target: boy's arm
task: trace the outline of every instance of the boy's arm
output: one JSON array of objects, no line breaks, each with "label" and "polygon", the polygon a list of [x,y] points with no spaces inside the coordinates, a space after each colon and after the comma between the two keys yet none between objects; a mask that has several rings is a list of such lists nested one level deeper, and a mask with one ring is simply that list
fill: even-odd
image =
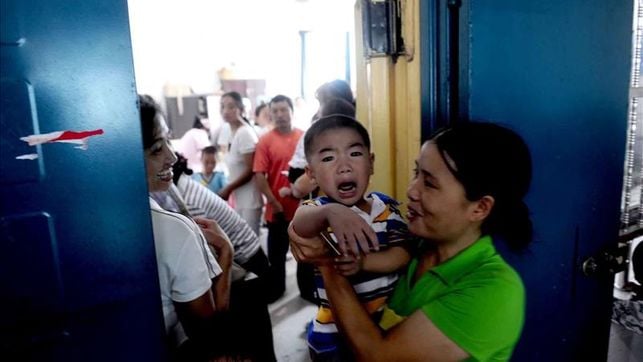
[{"label": "boy's arm", "polygon": [[328,225],[327,216],[326,214],[329,204],[320,206],[303,204],[296,210],[293,220],[292,219],[293,228],[298,235],[305,238],[309,238],[317,236],[318,234],[327,229]]},{"label": "boy's arm", "polygon": [[392,246],[389,249],[356,257],[352,254],[339,256],[334,259],[334,265],[336,270],[341,274],[345,276],[350,276],[362,271],[385,274],[394,272],[406,265],[410,259],[410,255],[404,247],[398,246]]},{"label": "boy's arm", "polygon": [[403,246],[393,246],[386,250],[365,255],[364,257],[362,268],[364,271],[380,273],[391,273],[405,266],[410,260],[410,254]]},{"label": "boy's arm", "polygon": [[330,226],[334,235],[337,240],[341,253],[346,254],[350,251],[355,255],[360,254],[360,250],[364,253],[368,253],[372,250],[379,250],[379,245],[376,234],[370,225],[356,213],[349,208],[343,205],[335,203],[330,203],[319,206],[308,206],[304,205],[299,207],[296,212],[292,222],[294,231],[300,236],[307,238],[315,237],[329,226]]}]

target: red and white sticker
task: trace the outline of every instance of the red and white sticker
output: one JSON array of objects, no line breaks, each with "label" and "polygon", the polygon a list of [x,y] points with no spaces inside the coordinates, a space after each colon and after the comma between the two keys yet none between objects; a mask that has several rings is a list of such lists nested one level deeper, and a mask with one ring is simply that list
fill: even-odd
[{"label": "red and white sticker", "polygon": [[[34,146],[46,143],[54,143],[56,142],[76,144],[75,148],[85,150],[88,148],[88,139],[94,136],[101,135],[105,132],[101,129],[95,129],[97,130],[81,131],[68,131],[70,130],[51,132],[51,133],[31,135],[23,137],[19,137],[21,141],[27,142],[29,146]],[[28,154],[17,156],[16,159],[33,160],[38,158],[37,154]]]}]

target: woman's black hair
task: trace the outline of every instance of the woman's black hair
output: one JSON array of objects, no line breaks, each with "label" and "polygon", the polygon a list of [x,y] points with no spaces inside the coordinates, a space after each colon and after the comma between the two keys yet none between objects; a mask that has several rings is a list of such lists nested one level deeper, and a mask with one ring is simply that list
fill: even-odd
[{"label": "woman's black hair", "polygon": [[155,140],[155,132],[157,125],[155,119],[159,116],[164,116],[159,106],[150,95],[138,95],[138,101],[142,134],[143,140],[143,145],[145,149],[149,149],[153,144]]},{"label": "woman's black hair", "polygon": [[429,140],[436,144],[448,168],[464,187],[468,200],[478,200],[487,195],[493,197],[495,201],[493,208],[481,226],[483,234],[496,235],[505,240],[511,249],[518,250],[525,248],[532,240],[533,229],[528,207],[522,200],[528,192],[532,176],[532,162],[529,150],[523,139],[515,132],[499,125],[483,122],[462,122],[436,132]]},{"label": "woman's black hair", "polygon": [[205,129],[205,127],[201,121],[201,117],[197,116],[195,116],[195,120],[194,120],[192,128],[203,129]]},{"label": "woman's black hair", "polygon": [[333,114],[338,114],[345,115],[350,117],[355,118],[356,112],[354,105],[346,100],[341,98],[328,98],[325,103],[321,105],[319,112],[319,116],[322,117]]},{"label": "woman's black hair", "polygon": [[338,98],[343,99],[350,103],[354,106],[355,104],[353,94],[349,84],[345,81],[337,79],[329,82],[325,83],[318,88],[316,92],[316,96],[322,105],[328,100],[334,98]]},{"label": "woman's black hair", "polygon": [[228,97],[232,99],[235,103],[236,107],[241,111],[241,118],[249,125],[250,125],[250,121],[244,116],[245,107],[243,103],[242,97],[239,92],[233,91],[232,91],[224,93],[221,97],[221,99]]},{"label": "woman's black hair", "polygon": [[255,109],[255,117],[259,117],[260,114],[262,110],[268,106],[265,102],[261,102]]}]

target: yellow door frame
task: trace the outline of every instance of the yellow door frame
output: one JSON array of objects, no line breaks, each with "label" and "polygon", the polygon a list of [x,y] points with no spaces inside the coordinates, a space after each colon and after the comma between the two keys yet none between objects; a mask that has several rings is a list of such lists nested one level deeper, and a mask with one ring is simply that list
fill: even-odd
[{"label": "yellow door frame", "polygon": [[367,128],[371,136],[372,150],[375,155],[375,173],[371,179],[371,190],[385,193],[401,201],[406,200],[406,189],[411,177],[414,161],[419,151],[421,139],[421,100],[419,30],[419,0],[401,0],[402,30],[406,54],[398,57],[394,63],[392,56],[365,58],[362,32],[362,24],[361,1],[357,1],[355,7],[356,33],[356,85],[357,117]]}]

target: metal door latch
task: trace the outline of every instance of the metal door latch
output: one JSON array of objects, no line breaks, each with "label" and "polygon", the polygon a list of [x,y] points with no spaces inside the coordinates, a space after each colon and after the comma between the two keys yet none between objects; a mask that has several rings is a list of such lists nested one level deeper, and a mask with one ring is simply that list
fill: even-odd
[{"label": "metal door latch", "polygon": [[643,229],[639,229],[620,236],[616,245],[608,248],[600,252],[593,256],[589,257],[583,261],[581,268],[583,272],[586,276],[603,276],[612,275],[626,270],[629,264],[629,244],[628,242],[642,235],[643,233]]}]

